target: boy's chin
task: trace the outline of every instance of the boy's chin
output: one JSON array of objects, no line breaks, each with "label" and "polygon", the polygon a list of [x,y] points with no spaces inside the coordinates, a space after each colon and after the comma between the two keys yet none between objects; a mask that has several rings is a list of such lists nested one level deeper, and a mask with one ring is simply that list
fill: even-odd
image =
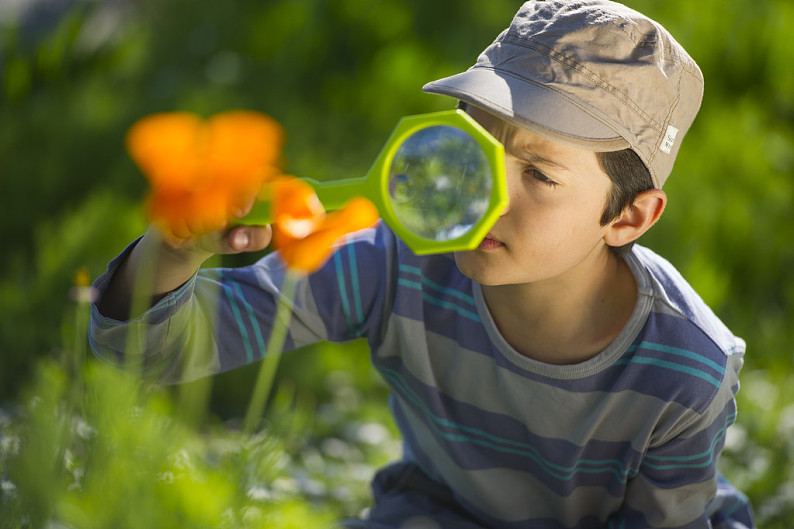
[{"label": "boy's chin", "polygon": [[480,259],[471,251],[465,252],[455,252],[454,257],[458,270],[465,276],[473,281],[485,286],[498,286],[508,284],[505,280],[504,276],[500,274],[481,259]]}]

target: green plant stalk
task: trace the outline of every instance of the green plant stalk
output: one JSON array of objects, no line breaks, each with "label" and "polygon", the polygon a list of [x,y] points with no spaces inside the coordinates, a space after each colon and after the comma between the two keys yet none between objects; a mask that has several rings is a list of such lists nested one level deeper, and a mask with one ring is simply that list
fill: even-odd
[{"label": "green plant stalk", "polygon": [[178,387],[178,393],[177,414],[182,420],[184,424],[191,428],[196,429],[201,425],[207,414],[212,391],[212,377],[205,377],[193,381],[180,383]]},{"label": "green plant stalk", "polygon": [[75,292],[76,300],[74,308],[74,333],[72,351],[70,408],[72,412],[80,412],[80,402],[84,389],[83,371],[87,356],[87,340],[90,316],[90,286],[77,286]]},{"label": "green plant stalk", "polygon": [[294,297],[298,280],[302,276],[288,269],[283,282],[281,294],[278,300],[276,313],[273,326],[260,367],[251,399],[244,419],[243,432],[249,434],[254,432],[263,414],[272,385],[288,330]]},{"label": "green plant stalk", "polygon": [[[146,312],[152,305],[152,292],[155,271],[157,264],[154,250],[144,253],[140,258],[141,265],[136,267],[134,274],[133,286],[128,318],[131,323],[134,318],[146,318]],[[137,358],[136,362],[132,362],[131,353],[135,350],[137,334],[132,324],[128,329],[125,348],[124,369],[142,379],[145,374],[145,364],[142,354]]]},{"label": "green plant stalk", "polygon": [[[58,410],[57,404],[51,409],[53,424],[57,431],[56,437],[51,441],[55,449],[54,465],[51,469],[52,473],[51,478],[52,487],[51,497],[54,498],[61,494],[58,484],[62,483],[65,477],[65,461],[67,450],[73,445],[74,437],[72,430],[72,422],[75,417],[83,413],[82,402],[85,390],[84,369],[86,354],[86,339],[88,332],[90,313],[90,287],[77,284],[73,287],[72,294],[74,303],[73,308],[72,335],[69,340],[65,335],[63,340],[65,361],[71,360],[71,365],[67,365],[67,376],[63,380],[63,394],[54,393],[55,403],[63,397],[65,408]],[[46,510],[50,510],[54,507],[50,505]]]},{"label": "green plant stalk", "polygon": [[[86,358],[86,337],[88,334],[88,330],[90,314],[89,312],[90,308],[88,301],[83,299],[78,299],[75,307],[74,324],[74,343],[72,359],[72,364],[73,376],[77,379],[82,376],[83,365]],[[81,387],[82,380],[76,380]]]}]

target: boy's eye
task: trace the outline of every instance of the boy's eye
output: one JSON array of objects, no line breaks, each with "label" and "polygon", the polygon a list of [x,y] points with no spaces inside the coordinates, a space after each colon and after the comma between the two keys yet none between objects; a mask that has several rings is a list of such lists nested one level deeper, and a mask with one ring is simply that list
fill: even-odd
[{"label": "boy's eye", "polygon": [[525,174],[542,183],[553,187],[554,186],[558,185],[557,182],[553,181],[540,171],[534,168],[530,168],[525,171]]}]

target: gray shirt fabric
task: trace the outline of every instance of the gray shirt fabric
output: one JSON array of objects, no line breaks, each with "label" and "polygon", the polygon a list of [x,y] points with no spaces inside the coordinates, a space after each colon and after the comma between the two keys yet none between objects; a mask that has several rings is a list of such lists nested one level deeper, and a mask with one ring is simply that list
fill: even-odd
[{"label": "gray shirt fabric", "polygon": [[[382,470],[374,485],[376,501],[369,521],[355,527],[400,528],[415,516],[434,519],[439,527],[536,528],[653,527],[752,527],[751,513],[744,496],[719,477],[716,467],[727,429],[736,419],[735,396],[745,346],[719,320],[668,262],[644,247],[637,247],[625,258],[638,284],[638,300],[627,326],[606,349],[586,362],[570,365],[549,365],[522,356],[505,341],[492,321],[479,285],[459,273],[451,255],[416,256],[382,224],[347,240],[320,271],[301,280],[295,297],[286,350],[323,340],[344,341],[365,336],[371,348],[372,363],[393,390],[390,405],[405,442],[402,463]],[[91,341],[97,355],[111,362],[140,363],[146,372],[170,383],[209,375],[259,360],[264,354],[285,269],[276,255],[270,255],[248,268],[205,270],[131,323],[111,320],[92,310]],[[95,284],[103,291],[124,253]]]}]

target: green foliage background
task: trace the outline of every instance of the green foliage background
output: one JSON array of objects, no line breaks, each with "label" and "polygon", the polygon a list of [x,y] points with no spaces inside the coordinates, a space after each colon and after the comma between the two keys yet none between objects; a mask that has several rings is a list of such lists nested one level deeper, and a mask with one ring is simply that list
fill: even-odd
[{"label": "green foliage background", "polygon": [[[54,357],[63,346],[62,333],[74,271],[85,265],[95,278],[111,258],[145,228],[139,205],[146,185],[123,151],[123,133],[134,120],[148,113],[181,109],[207,114],[232,108],[250,108],[271,114],[288,130],[287,167],[293,174],[325,179],[363,175],[394,124],[404,115],[451,108],[451,100],[421,93],[424,82],[465,69],[511,18],[521,2],[510,0],[431,2],[424,0],[188,0],[88,1],[75,1],[56,16],[23,17],[6,14],[0,21],[0,296],[0,402],[17,403],[40,357]],[[734,332],[749,342],[737,424],[727,441],[724,472],[751,496],[763,527],[783,527],[794,515],[794,283],[794,48],[790,42],[794,5],[788,0],[627,0],[627,4],[661,21],[696,58],[706,77],[706,93],[700,116],[686,138],[672,176],[665,187],[671,201],[662,220],[642,241],[672,261]],[[361,343],[348,347],[317,347],[285,357],[280,376],[320,403],[335,399],[327,373],[347,373],[364,400],[385,393],[370,371]],[[253,371],[245,369],[217,377],[209,404],[222,419],[240,416],[247,400]],[[243,264],[244,258],[227,258],[225,264]],[[385,410],[368,412],[385,418]]]}]

